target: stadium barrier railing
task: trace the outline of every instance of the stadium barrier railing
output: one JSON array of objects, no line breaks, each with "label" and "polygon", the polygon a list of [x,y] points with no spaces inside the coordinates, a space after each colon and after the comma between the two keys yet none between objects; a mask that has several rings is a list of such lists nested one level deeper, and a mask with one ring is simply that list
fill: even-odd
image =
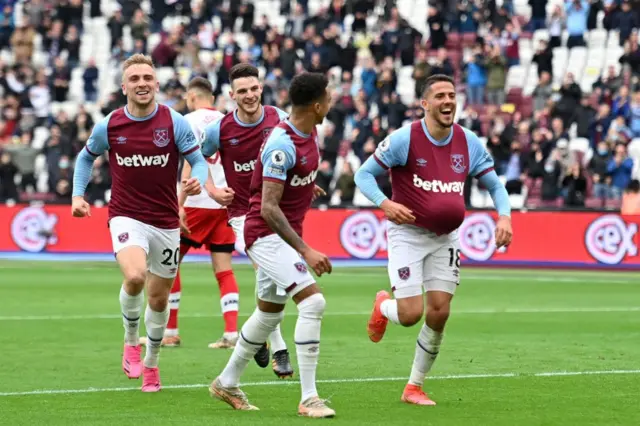
[{"label": "stadium barrier railing", "polygon": [[[509,247],[496,250],[494,239],[496,213],[472,210],[468,212],[464,222],[458,231],[462,263],[466,265],[485,266],[560,268],[640,269],[638,226],[640,222],[640,216],[626,216],[610,212],[513,212],[514,240]],[[107,208],[92,208],[92,217],[79,219],[70,216],[70,206],[52,205],[35,206],[19,205],[11,207],[0,206],[0,258],[47,260],[113,260],[111,240],[107,224]],[[313,209],[308,214],[304,227],[304,238],[312,247],[325,253],[338,263],[351,266],[381,266],[387,264],[386,220],[379,210],[359,209]],[[209,254],[203,249],[191,251],[188,261],[207,260]],[[238,262],[247,261],[243,256],[237,255]]]}]

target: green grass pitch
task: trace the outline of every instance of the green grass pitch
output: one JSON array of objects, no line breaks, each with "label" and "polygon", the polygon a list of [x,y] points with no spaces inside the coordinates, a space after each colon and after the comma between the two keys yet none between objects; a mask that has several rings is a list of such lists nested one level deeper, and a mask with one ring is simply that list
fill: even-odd
[{"label": "green grass pitch", "polygon": [[[332,275],[318,279],[327,299],[318,372],[320,397],[329,398],[338,415],[328,423],[346,425],[604,425],[640,425],[640,275],[636,273],[491,270],[464,269],[441,351],[425,389],[438,404],[435,408],[410,406],[400,402],[400,395],[410,370],[418,327],[407,329],[391,325],[379,345],[368,341],[366,323],[376,290],[389,288],[384,268],[349,269],[337,268]],[[140,382],[127,379],[121,370],[122,330],[118,298],[121,277],[115,263],[51,263],[0,261],[0,425],[14,426],[23,425],[296,425],[324,421],[298,418],[299,384],[277,380],[270,368],[262,370],[252,363],[243,378],[250,401],[262,410],[258,412],[234,412],[228,406],[209,397],[206,386],[222,369],[232,352],[207,349],[207,344],[218,338],[222,330],[217,286],[207,264],[184,265],[180,326],[183,347],[163,350],[159,361],[164,388],[159,394],[144,394],[139,391]],[[241,289],[241,325],[254,308],[253,271],[244,265],[235,269]],[[297,367],[292,339],[296,316],[294,305],[288,307],[282,330]]]}]

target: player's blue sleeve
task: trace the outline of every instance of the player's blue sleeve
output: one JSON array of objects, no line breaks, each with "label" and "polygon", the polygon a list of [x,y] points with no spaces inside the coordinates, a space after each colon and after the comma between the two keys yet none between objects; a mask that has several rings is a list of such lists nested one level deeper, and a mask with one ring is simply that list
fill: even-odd
[{"label": "player's blue sleeve", "polygon": [[487,150],[483,146],[476,134],[465,128],[463,129],[466,135],[467,142],[469,153],[469,163],[470,161],[469,172],[470,175],[479,179],[482,175],[488,173],[494,169],[494,163],[493,159]]},{"label": "player's blue sleeve", "polygon": [[376,161],[384,168],[391,168],[405,165],[407,161],[410,143],[411,125],[407,125],[393,132],[382,141],[381,141],[373,155],[374,161]]},{"label": "player's blue sleeve", "polygon": [[380,190],[375,177],[383,174],[386,170],[377,162],[374,156],[370,156],[365,162],[357,171],[354,178],[357,186],[363,194],[367,198],[378,207],[387,199],[387,196]]},{"label": "player's blue sleeve", "polygon": [[207,158],[212,156],[219,150],[220,144],[220,132],[221,124],[222,120],[218,120],[214,122],[207,125],[204,130],[203,134],[201,138],[202,147],[201,147],[203,155]]},{"label": "player's blue sleeve", "polygon": [[87,187],[91,177],[94,160],[99,156],[109,149],[109,144],[107,134],[107,128],[111,113],[95,125],[91,133],[83,150],[82,149],[76,158],[74,169],[73,180],[72,196],[84,196]]},{"label": "player's blue sleeve", "polygon": [[285,181],[287,176],[287,171],[295,166],[296,158],[296,150],[293,142],[284,129],[276,128],[269,137],[265,145],[261,155],[261,160],[263,167],[263,177],[269,179],[273,179],[281,181]]},{"label": "player's blue sleeve", "polygon": [[505,187],[494,170],[492,170],[484,174],[479,178],[480,183],[488,190],[498,213],[502,216],[510,216],[511,210],[509,198],[507,191]]},{"label": "player's blue sleeve", "polygon": [[288,118],[289,116],[290,115],[286,112],[276,107],[274,107],[276,110],[281,121],[282,121]]},{"label": "player's blue sleeve", "polygon": [[208,176],[209,170],[207,161],[203,155],[201,150],[197,149],[183,156],[185,158],[192,168],[191,172],[191,176],[197,178],[200,184],[203,185],[206,183]]},{"label": "player's blue sleeve", "polygon": [[199,150],[200,147],[198,142],[187,119],[171,108],[171,115],[173,123],[174,135],[175,142],[180,153],[184,155],[185,157],[192,152]]}]

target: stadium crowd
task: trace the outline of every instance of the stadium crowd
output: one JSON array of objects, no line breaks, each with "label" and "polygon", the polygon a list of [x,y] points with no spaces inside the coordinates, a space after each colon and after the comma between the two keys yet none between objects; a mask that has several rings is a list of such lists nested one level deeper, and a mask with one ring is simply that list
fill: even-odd
[{"label": "stadium crowd", "polygon": [[[303,69],[330,74],[334,103],[321,132],[322,161],[317,182],[329,194],[316,202],[331,205],[369,205],[354,185],[354,172],[390,132],[423,115],[419,102],[422,81],[436,72],[454,76],[459,86],[458,121],[483,137],[516,207],[621,208],[626,212],[639,212],[640,139],[640,0],[519,0],[487,1],[407,0],[387,1],[365,0],[154,0],[141,2],[129,0],[0,0],[0,202],[32,201],[70,202],[74,158],[86,141],[96,120],[125,103],[119,88],[118,63],[134,53],[150,53],[158,69],[162,102],[186,114],[184,95],[188,79],[204,75],[214,83],[218,109],[224,112],[234,108],[228,96],[228,70],[238,62],[251,62],[264,73],[264,102],[288,110],[287,87],[291,78]],[[107,158],[97,159],[88,191],[90,202],[108,203],[110,185]],[[487,207],[488,196],[475,183],[465,185],[470,206]]]}]

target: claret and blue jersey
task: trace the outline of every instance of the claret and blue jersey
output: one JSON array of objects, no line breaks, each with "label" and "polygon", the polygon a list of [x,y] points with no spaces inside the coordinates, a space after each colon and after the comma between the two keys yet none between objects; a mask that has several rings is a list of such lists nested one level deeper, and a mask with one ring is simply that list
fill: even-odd
[{"label": "claret and blue jersey", "polygon": [[463,221],[465,212],[464,195],[465,181],[469,175],[478,178],[490,192],[497,209],[501,215],[510,215],[510,207],[507,193],[494,170],[493,160],[476,135],[471,131],[456,124],[453,125],[450,134],[442,140],[437,140],[429,133],[424,119],[400,128],[380,143],[375,152],[356,173],[356,183],[365,196],[378,206],[387,198],[377,186],[375,177],[390,169],[392,181],[393,201],[403,204],[413,211],[416,218],[415,225],[439,234],[449,233],[458,228]]},{"label": "claret and blue jersey", "polygon": [[154,111],[148,116],[140,118],[132,116],[125,107],[114,111],[95,125],[85,147],[78,156],[74,175],[73,196],[83,196],[90,179],[94,159],[105,152],[109,152],[110,170],[112,177],[111,199],[109,205],[109,217],[122,216],[129,217],[160,228],[171,229],[179,227],[176,186],[180,153],[192,166],[192,174],[203,186],[208,176],[208,166],[199,148],[199,144],[187,120],[175,110],[162,105],[156,105]]}]

